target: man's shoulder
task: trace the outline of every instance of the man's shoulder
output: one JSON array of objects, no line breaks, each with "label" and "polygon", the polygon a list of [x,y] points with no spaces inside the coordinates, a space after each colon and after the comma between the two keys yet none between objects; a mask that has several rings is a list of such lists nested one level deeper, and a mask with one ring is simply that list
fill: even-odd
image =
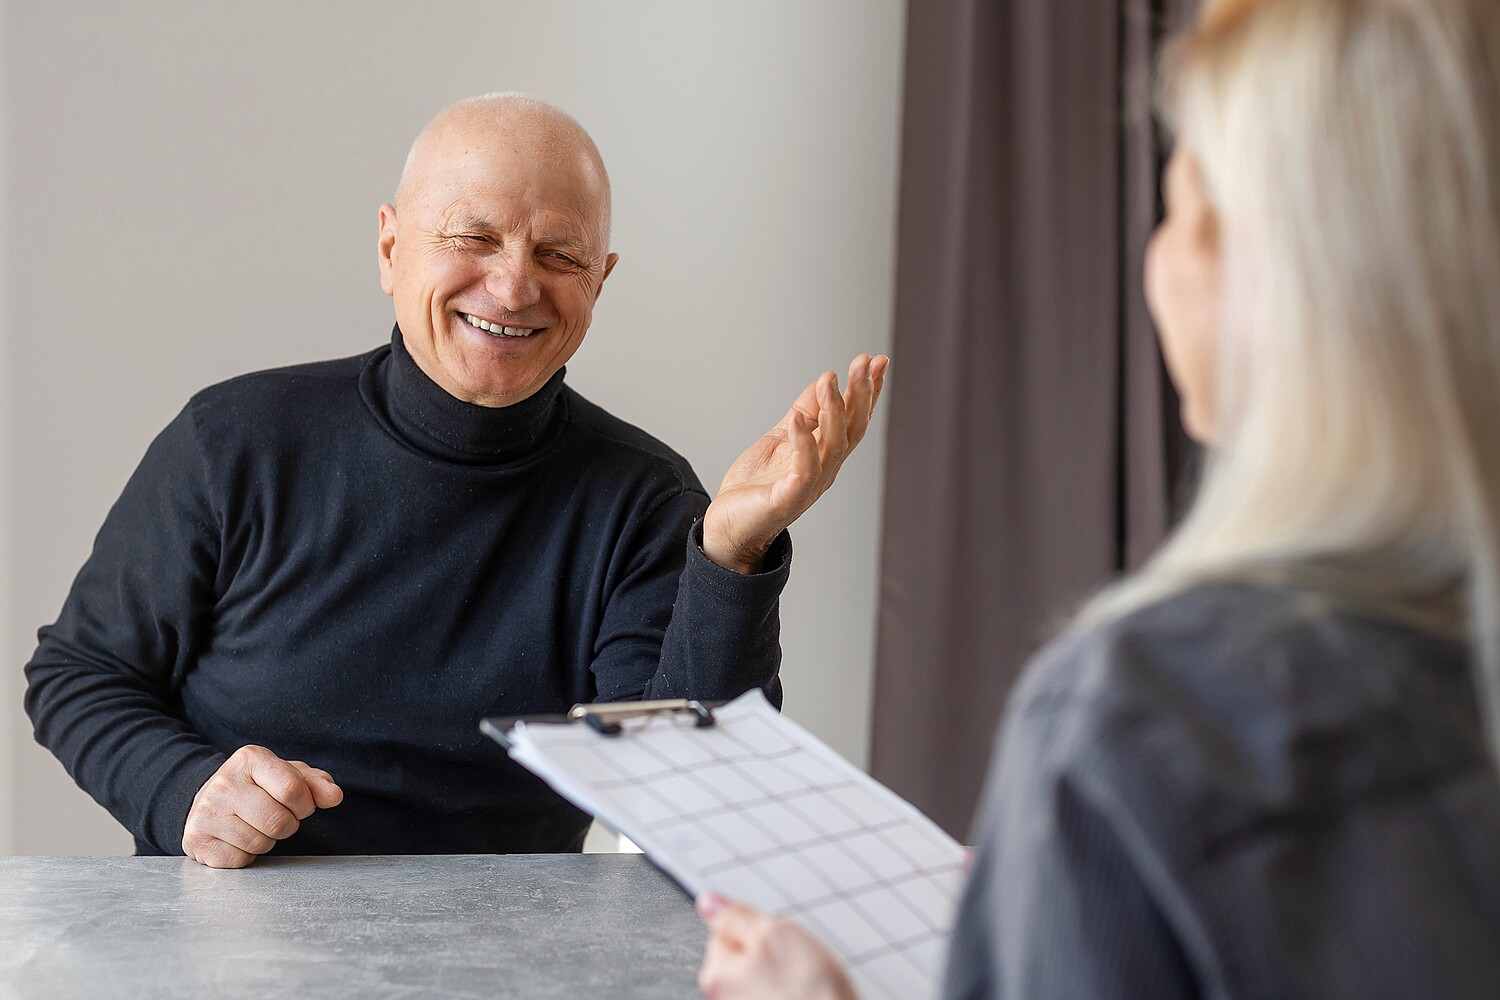
[{"label": "man's shoulder", "polygon": [[359,373],[374,356],[389,347],[382,347],[362,354],[343,358],[292,365],[250,372],[208,386],[193,395],[189,405],[198,411],[235,410],[248,406],[264,407],[294,403],[317,404],[329,401],[341,387],[356,393]]},{"label": "man's shoulder", "polygon": [[180,433],[188,434],[212,465],[226,472],[254,455],[268,456],[295,453],[320,439],[337,436],[346,441],[359,435],[364,409],[359,390],[360,371],[382,350],[390,350],[384,347],[356,356],[256,371],[218,382],[194,393],[174,423]]},{"label": "man's shoulder", "polygon": [[612,456],[634,466],[647,465],[680,480],[684,488],[706,493],[687,459],[657,438],[634,425],[615,416],[569,387],[563,389],[566,406],[567,421],[598,457]]}]

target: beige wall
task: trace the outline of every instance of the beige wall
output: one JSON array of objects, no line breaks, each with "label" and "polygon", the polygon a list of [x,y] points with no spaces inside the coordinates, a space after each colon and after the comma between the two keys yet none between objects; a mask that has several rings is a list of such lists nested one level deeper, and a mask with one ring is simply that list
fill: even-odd
[{"label": "beige wall", "polygon": [[[485,90],[520,89],[560,103],[591,129],[610,166],[616,189],[615,249],[622,255],[569,380],[585,394],[678,447],[712,487],[735,454],[779,418],[795,392],[817,372],[889,344],[904,0],[577,0],[573,2],[140,4],[85,0],[59,5],[0,0],[0,141],[0,634],[11,667],[0,684],[0,853],[126,853],[130,840],[32,740],[20,706],[20,666],[31,654],[35,627],[53,618],[106,510],[150,440],[197,387],[247,370],[365,351],[387,338],[392,313],[375,280],[375,207],[390,195],[407,143],[429,114],[452,99]],[[797,528],[795,573],[784,604],[787,710],[860,764],[866,759],[883,421],[834,490]]]},{"label": "beige wall", "polygon": [[13,365],[7,326],[10,319],[10,275],[8,251],[10,240],[6,233],[8,210],[8,164],[13,155],[8,112],[12,92],[7,68],[9,3],[0,3],[0,214],[0,261],[0,658],[8,658],[10,670],[0,669],[0,855],[9,852],[14,842],[12,830],[19,807],[15,800],[14,761],[20,733],[24,731],[20,710],[21,679],[12,650],[18,645],[13,639],[19,632],[13,617],[13,580],[16,574],[11,540],[14,533],[10,513],[14,479],[11,462]]}]

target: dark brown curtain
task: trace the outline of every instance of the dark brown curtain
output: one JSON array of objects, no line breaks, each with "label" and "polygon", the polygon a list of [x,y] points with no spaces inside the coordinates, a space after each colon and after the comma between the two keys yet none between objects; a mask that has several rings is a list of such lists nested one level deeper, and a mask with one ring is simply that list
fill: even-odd
[{"label": "dark brown curtain", "polygon": [[1191,0],[913,0],[909,3],[898,275],[871,771],[957,836],[966,836],[1004,698],[1025,661],[1079,602],[1122,569],[1138,565],[1167,532],[1176,481],[1187,453],[1141,291],[1143,247],[1158,216],[1158,177],[1163,153],[1151,121],[1150,70],[1164,28],[1180,23]]}]

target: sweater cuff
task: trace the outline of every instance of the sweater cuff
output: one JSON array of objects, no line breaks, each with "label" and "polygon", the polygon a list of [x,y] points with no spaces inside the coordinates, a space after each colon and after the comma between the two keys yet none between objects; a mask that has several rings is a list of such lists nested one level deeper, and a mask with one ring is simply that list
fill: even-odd
[{"label": "sweater cuff", "polygon": [[743,574],[720,566],[709,559],[703,549],[703,521],[701,517],[693,525],[689,533],[686,569],[696,581],[721,601],[745,607],[754,607],[778,600],[789,577],[792,548],[789,532],[784,529],[776,538],[765,555],[764,568],[760,573]]},{"label": "sweater cuff", "polygon": [[228,758],[212,748],[198,746],[164,774],[151,795],[141,831],[154,847],[169,855],[183,855],[182,843],[186,820],[197,792],[217,771]]}]

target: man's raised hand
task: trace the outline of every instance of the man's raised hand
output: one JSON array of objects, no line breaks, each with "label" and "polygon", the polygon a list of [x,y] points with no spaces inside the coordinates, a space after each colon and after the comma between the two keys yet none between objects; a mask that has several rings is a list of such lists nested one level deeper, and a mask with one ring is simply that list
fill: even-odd
[{"label": "man's raised hand", "polygon": [[759,571],[766,553],[777,536],[812,505],[833,482],[844,460],[864,437],[883,386],[889,357],[861,355],[850,364],[846,389],[840,394],[837,373],[826,372],[804,389],[781,422],[747,450],[732,464],[704,518],[704,553],[719,566],[747,574]]},{"label": "man's raised hand", "polygon": [[299,761],[285,761],[264,747],[246,745],[234,753],[197,792],[187,818],[182,844],[185,855],[207,866],[218,868],[243,868],[297,831],[301,822],[318,809],[332,808],[343,800],[343,792],[328,773]]}]

